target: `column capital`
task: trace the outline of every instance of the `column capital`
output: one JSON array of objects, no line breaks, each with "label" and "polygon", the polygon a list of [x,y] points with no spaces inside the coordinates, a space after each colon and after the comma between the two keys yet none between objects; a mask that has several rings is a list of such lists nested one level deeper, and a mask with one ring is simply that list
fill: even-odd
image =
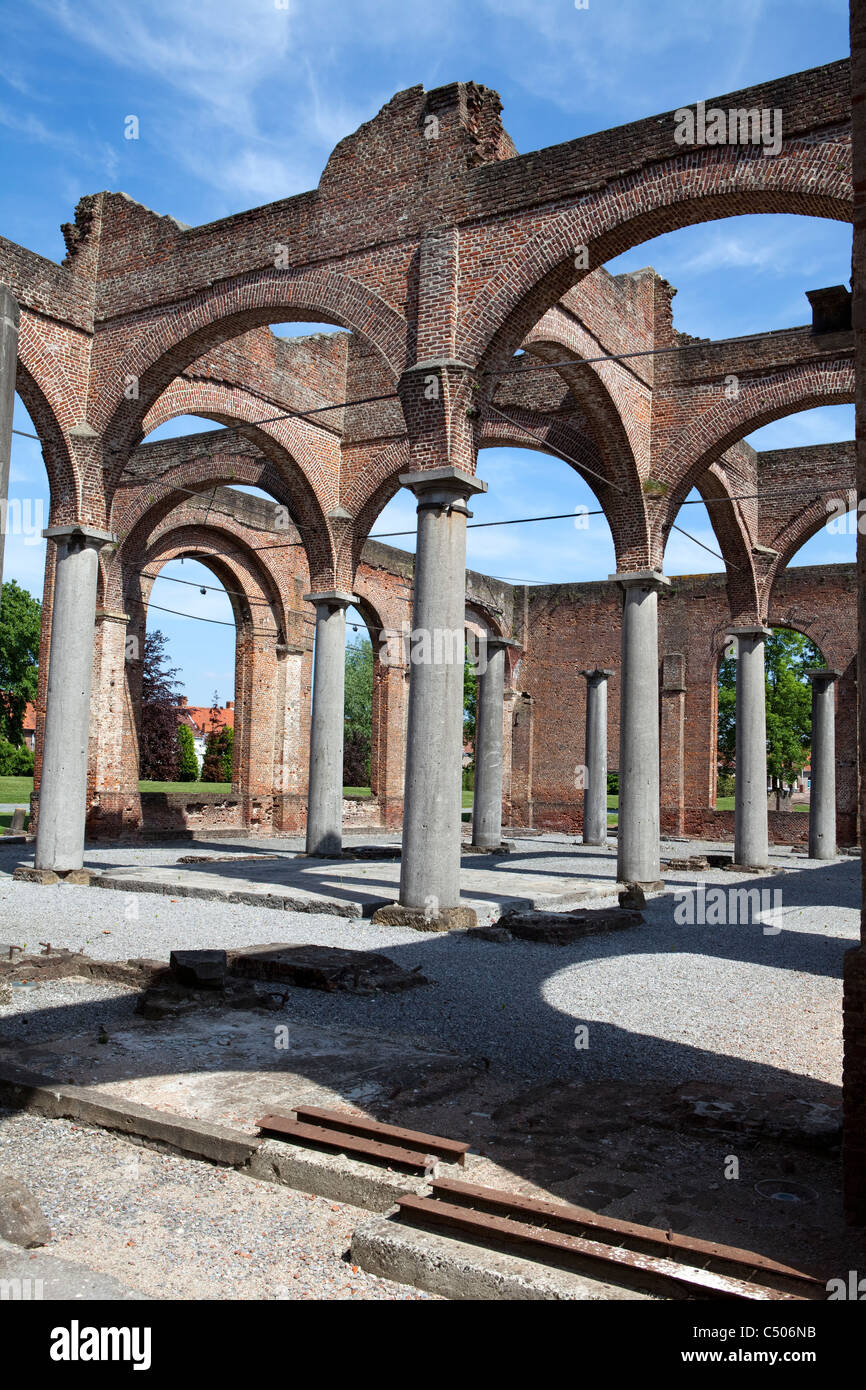
[{"label": "column capital", "polygon": [[633,585],[639,585],[649,588],[655,587],[657,591],[670,586],[671,581],[658,570],[652,569],[617,572],[608,576],[609,582],[615,582],[625,589]]},{"label": "column capital", "polygon": [[402,375],[409,376],[415,373],[426,373],[439,370],[450,370],[471,372],[476,370],[473,366],[460,360],[445,357],[443,358],[432,358],[417,362],[412,366],[405,369]]},{"label": "column capital", "polygon": [[97,609],[95,615],[96,622],[113,622],[123,624],[127,624],[130,620],[130,615],[121,611],[102,609]]},{"label": "column capital", "polygon": [[841,669],[825,667],[827,668],[809,668],[804,671],[805,675],[810,682],[821,681],[833,682],[841,677],[842,673]]},{"label": "column capital", "polygon": [[93,527],[87,524],[75,522],[67,525],[50,527],[42,531],[43,538],[49,539],[59,542],[67,539],[80,538],[91,543],[101,545],[116,543],[118,538],[113,532]]},{"label": "column capital", "polygon": [[400,485],[408,488],[418,497],[428,492],[439,492],[445,496],[468,497],[475,493],[487,492],[487,483],[462,469],[454,466],[446,466],[427,470],[415,470],[399,475]]},{"label": "column capital", "polygon": [[483,641],[487,648],[504,649],[510,648],[520,652],[524,650],[523,645],[518,641],[495,634],[487,633],[483,633]]},{"label": "column capital", "polygon": [[726,636],[747,637],[767,637],[772,635],[772,629],[762,624],[756,624],[731,627],[726,629]]},{"label": "column capital", "polygon": [[358,597],[344,591],[332,590],[305,594],[302,599],[317,606],[321,604],[334,609],[341,608],[346,608],[359,602]]},{"label": "column capital", "polygon": [[609,678],[615,674],[614,669],[606,668],[592,668],[588,669],[582,669],[578,672],[588,680],[596,679],[599,680]]}]

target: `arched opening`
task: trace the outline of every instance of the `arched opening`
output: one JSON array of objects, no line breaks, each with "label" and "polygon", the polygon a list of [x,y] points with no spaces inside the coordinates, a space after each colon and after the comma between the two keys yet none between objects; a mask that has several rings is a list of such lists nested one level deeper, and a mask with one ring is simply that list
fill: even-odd
[{"label": "arched opening", "polygon": [[[791,627],[774,626],[764,644],[767,738],[767,789],[771,810],[809,811],[809,795],[811,719],[811,688],[806,671],[827,665],[823,652],[810,636]],[[718,767],[716,809],[733,811],[736,780],[736,696],[737,640],[735,636],[724,648],[718,660],[717,734]]]},{"label": "arched opening", "polygon": [[343,769],[344,798],[364,800],[377,795],[377,781],[374,751],[374,697],[377,650],[366,620],[360,609],[353,605],[346,611],[346,648]]},{"label": "arched opening", "polygon": [[[143,679],[158,688],[166,683],[159,680],[156,664],[160,654],[162,669],[178,673],[171,681],[175,697],[171,702],[178,728],[189,729],[189,736],[178,733],[174,750],[149,745],[146,688],[143,692],[139,732],[139,787],[142,792],[201,792],[229,794],[232,790],[236,678],[238,662],[238,634],[232,602],[214,569],[191,556],[168,561],[160,569],[147,598],[147,626],[144,651]],[[157,633],[164,640],[158,645],[154,639]],[[189,756],[190,743],[194,761]]]},{"label": "arched opening", "polygon": [[46,544],[41,531],[50,524],[51,496],[49,480],[36,427],[20,395],[15,394],[12,442],[7,499],[0,501],[0,525],[3,535],[2,592],[0,596],[0,805],[0,831],[11,825],[14,812],[24,812],[26,826],[41,740],[39,671],[47,651],[47,634],[42,633],[42,614],[46,599],[50,601],[52,575],[46,567]]}]

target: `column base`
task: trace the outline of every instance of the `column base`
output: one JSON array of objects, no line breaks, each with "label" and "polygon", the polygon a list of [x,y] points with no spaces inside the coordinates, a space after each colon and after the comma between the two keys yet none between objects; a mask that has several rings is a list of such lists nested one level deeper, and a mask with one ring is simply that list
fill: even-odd
[{"label": "column base", "polygon": [[500,855],[512,853],[515,849],[512,841],[503,841],[498,844],[489,846],[472,843],[464,843],[461,848],[461,853],[466,854],[493,855]]},{"label": "column base", "polygon": [[42,886],[51,886],[61,883],[66,883],[83,886],[89,886],[94,878],[100,877],[98,871],[93,871],[83,868],[68,870],[54,870],[23,865],[19,865],[14,871],[12,876],[14,881],[25,882]]},{"label": "column base", "polygon": [[419,931],[432,932],[441,932],[473,928],[477,926],[477,915],[474,909],[462,906],[441,909],[436,913],[431,913],[422,908],[413,908],[405,907],[398,903],[392,903],[377,909],[371,919],[374,924],[394,926],[407,926]]},{"label": "column base", "polygon": [[646,894],[653,892],[665,892],[666,884],[661,880],[653,880],[651,881],[631,881],[617,884],[619,904],[621,908],[634,909],[642,908],[645,904]]}]

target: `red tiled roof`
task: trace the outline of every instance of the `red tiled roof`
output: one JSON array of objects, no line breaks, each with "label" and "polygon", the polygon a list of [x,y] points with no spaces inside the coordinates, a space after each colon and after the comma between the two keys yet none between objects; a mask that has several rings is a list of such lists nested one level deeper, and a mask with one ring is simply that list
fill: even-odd
[{"label": "red tiled roof", "polygon": [[185,705],[175,707],[179,720],[186,723],[195,730],[203,734],[210,733],[214,728],[218,731],[227,726],[234,728],[234,706],[213,710],[209,707],[198,707]]}]

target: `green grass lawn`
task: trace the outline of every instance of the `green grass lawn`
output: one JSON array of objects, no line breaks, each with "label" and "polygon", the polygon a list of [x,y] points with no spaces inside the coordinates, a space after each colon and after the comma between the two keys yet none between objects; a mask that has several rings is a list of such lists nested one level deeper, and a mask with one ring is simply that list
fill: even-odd
[{"label": "green grass lawn", "polygon": [[0,777],[0,803],[28,803],[33,787],[33,777]]},{"label": "green grass lawn", "polygon": [[204,782],[173,782],[139,781],[139,790],[143,793],[181,794],[196,797],[204,795],[216,795],[225,796],[230,794],[232,789],[231,783]]}]

